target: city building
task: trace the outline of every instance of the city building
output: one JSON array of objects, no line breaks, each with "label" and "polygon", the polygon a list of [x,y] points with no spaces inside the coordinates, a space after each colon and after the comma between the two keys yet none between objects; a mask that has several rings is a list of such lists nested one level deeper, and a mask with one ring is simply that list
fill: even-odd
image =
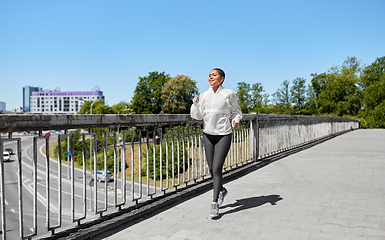
[{"label": "city building", "polygon": [[0,102],[0,111],[6,112],[6,103],[4,102]]},{"label": "city building", "polygon": [[36,114],[75,114],[79,111],[84,102],[91,101],[95,101],[98,99],[104,100],[103,92],[98,90],[94,91],[76,91],[72,92],[52,91],[46,91],[32,92],[32,95],[30,99],[31,103],[31,113]]},{"label": "city building", "polygon": [[31,111],[30,107],[31,105],[30,98],[32,94],[32,92],[36,92],[43,91],[42,88],[38,87],[30,86],[26,86],[24,87],[23,88],[23,107],[22,105],[23,112],[29,112]]},{"label": "city building", "polygon": [[21,107],[16,107],[15,112],[18,113],[22,113],[23,112],[23,108]]}]

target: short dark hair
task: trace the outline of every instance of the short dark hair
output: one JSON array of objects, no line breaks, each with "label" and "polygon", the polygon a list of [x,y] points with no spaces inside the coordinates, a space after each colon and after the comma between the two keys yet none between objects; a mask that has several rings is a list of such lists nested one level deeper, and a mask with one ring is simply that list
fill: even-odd
[{"label": "short dark hair", "polygon": [[220,76],[221,77],[225,78],[225,73],[222,69],[218,68],[214,68],[213,70],[217,70]]}]

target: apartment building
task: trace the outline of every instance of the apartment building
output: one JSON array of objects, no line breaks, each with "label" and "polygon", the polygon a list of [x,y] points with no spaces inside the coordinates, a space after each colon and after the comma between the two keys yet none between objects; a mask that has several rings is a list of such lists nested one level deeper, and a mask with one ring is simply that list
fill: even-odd
[{"label": "apartment building", "polygon": [[103,91],[74,91],[70,92],[54,91],[40,91],[38,92],[32,92],[31,99],[31,113],[36,114],[76,114],[81,108],[84,102],[91,101],[96,101],[97,99],[101,99],[104,101]]}]

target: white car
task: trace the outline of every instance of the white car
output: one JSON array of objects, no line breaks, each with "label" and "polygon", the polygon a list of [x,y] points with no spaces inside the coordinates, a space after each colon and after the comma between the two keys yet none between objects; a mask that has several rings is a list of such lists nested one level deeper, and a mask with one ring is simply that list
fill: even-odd
[{"label": "white car", "polygon": [[4,151],[3,154],[3,161],[9,161],[10,159],[10,152],[6,151]]},{"label": "white car", "polygon": [[[107,172],[107,176],[105,176],[105,174],[104,170],[98,170],[97,173],[97,179],[95,179],[99,182],[105,181],[107,177],[108,182],[111,181],[113,181],[113,177],[110,171],[108,169]],[[94,173],[91,174],[91,179],[94,179]]]}]

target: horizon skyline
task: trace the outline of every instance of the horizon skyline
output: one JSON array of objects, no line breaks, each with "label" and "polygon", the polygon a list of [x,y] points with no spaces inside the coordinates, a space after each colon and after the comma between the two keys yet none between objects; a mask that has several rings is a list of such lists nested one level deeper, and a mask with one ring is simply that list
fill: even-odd
[{"label": "horizon skyline", "polygon": [[[27,86],[23,86],[22,89],[25,87],[37,87],[43,89],[42,93],[43,92],[85,92],[100,91],[104,93],[105,92],[96,85],[95,86],[92,90],[63,90],[58,86],[53,90],[46,88],[38,86],[26,85]],[[20,107],[23,108],[22,103],[23,101],[22,96],[22,92],[21,94],[21,105],[11,109],[8,109],[6,106],[6,112],[12,112],[18,108]],[[273,100],[271,99],[272,95],[274,92],[270,93],[266,93],[269,95],[269,101],[272,102]],[[339,66],[334,65],[332,66],[323,72],[327,72],[330,68],[335,67],[341,67]],[[123,100],[118,102],[109,105],[112,106],[121,102],[125,100]],[[2,102],[6,104],[7,107],[7,102],[0,99],[0,102]],[[309,84],[306,78],[306,86],[307,88]],[[371,63],[369,64],[363,64],[362,68],[363,67],[371,64]],[[275,91],[277,91],[281,86],[280,84]],[[58,87],[61,90],[59,91],[55,91]],[[380,57],[376,57],[376,58],[372,63],[377,59],[377,58],[381,58]],[[95,88],[100,89],[98,90],[94,90]],[[288,80],[290,81],[291,84],[292,82],[292,80]],[[105,102],[108,106],[107,101],[105,101]],[[130,101],[125,101],[130,103],[131,99]],[[360,62],[363,60],[359,60]]]}]

